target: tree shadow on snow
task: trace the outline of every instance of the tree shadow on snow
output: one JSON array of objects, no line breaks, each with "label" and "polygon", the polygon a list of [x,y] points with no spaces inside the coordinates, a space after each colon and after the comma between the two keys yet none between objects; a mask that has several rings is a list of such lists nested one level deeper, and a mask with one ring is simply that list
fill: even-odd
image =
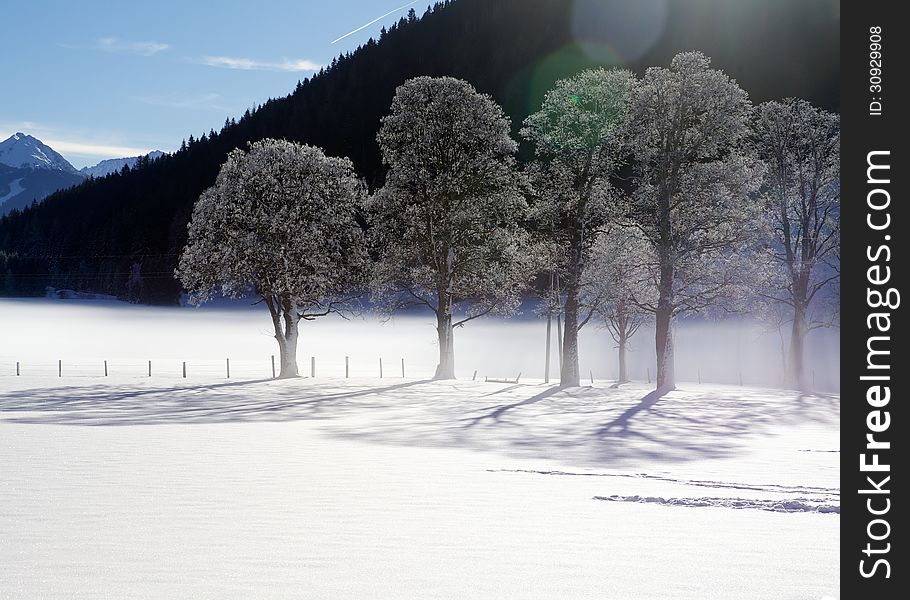
[{"label": "tree shadow on snow", "polygon": [[612,432],[616,432],[621,435],[629,432],[629,421],[640,412],[649,410],[667,393],[657,390],[650,392],[642,398],[640,403],[630,407],[617,417],[602,427],[597,432],[597,436],[604,436],[608,435]]},{"label": "tree shadow on snow", "polygon": [[[341,411],[353,399],[387,393],[425,383],[430,380],[409,381],[385,386],[335,390],[326,390],[324,386],[314,386],[309,379],[297,378],[284,380],[262,379],[209,384],[138,387],[119,385],[72,386],[34,389],[0,394],[0,420],[22,423],[100,426],[145,425],[176,423],[212,423],[258,421],[282,421],[320,418],[325,407],[335,406]],[[8,416],[12,413],[21,413],[17,416]]]},{"label": "tree shadow on snow", "polygon": [[[326,435],[383,444],[452,447],[490,451],[513,456],[553,459],[591,466],[634,465],[645,460],[673,462],[734,456],[746,450],[748,437],[775,432],[783,425],[810,422],[837,428],[839,407],[837,395],[801,397],[795,392],[726,386],[700,386],[658,394],[641,383],[624,384],[622,388],[600,387],[563,388],[538,384],[505,384],[465,381],[410,380],[384,385],[374,380],[303,379],[261,380],[209,384],[161,383],[105,384],[44,388],[0,393],[0,420],[8,422],[94,426],[146,425],[267,421],[311,421]],[[494,393],[498,403],[489,403]]]},{"label": "tree shadow on snow", "polygon": [[[551,396],[560,390],[559,386],[554,386],[529,398],[512,403],[498,406],[489,407],[489,412],[473,417],[465,419],[468,423],[468,428],[479,424],[483,421],[489,419],[489,420],[498,421],[504,413],[514,409],[533,404]],[[510,391],[521,387],[517,385],[513,385],[500,391],[485,395],[485,397],[498,393]]]}]

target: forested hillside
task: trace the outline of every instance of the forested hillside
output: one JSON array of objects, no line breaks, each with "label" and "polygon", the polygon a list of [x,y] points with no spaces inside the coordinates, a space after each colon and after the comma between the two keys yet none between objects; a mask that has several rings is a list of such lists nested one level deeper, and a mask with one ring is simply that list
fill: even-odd
[{"label": "forested hillside", "polygon": [[235,119],[230,117],[221,131],[189,136],[178,152],[50,196],[42,204],[0,219],[0,295],[41,295],[46,285],[112,294],[142,302],[164,304],[177,302],[181,287],[172,274],[186,237],[186,228],[193,202],[212,181],[229,150],[269,136],[321,146],[331,156],[348,156],[372,189],[384,178],[376,138],[380,117],[387,113],[396,86],[417,75],[448,75],[464,79],[499,102],[511,118],[514,135],[527,115],[539,108],[544,93],[556,80],[595,65],[623,65],[641,73],[647,66],[666,64],[675,53],[696,48],[713,58],[715,66],[734,76],[755,102],[797,95],[831,111],[838,108],[838,68],[828,57],[838,54],[838,2],[829,0],[680,0],[628,2],[531,0],[456,0],[435,5],[420,16],[413,13],[355,51],[336,58],[330,66],[302,82],[286,97],[273,99]]}]

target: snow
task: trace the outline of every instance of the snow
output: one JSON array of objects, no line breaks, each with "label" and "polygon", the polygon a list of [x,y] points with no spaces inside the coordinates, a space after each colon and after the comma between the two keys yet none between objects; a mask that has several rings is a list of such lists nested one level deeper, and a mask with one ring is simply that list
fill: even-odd
[{"label": "snow", "polygon": [[[838,597],[838,396],[826,394],[806,396],[765,388],[686,383],[660,400],[649,396],[645,382],[615,387],[610,380],[563,391],[533,379],[517,384],[471,381],[469,368],[515,350],[501,333],[513,328],[524,345],[523,327],[541,329],[540,323],[473,322],[456,341],[463,379],[447,382],[426,381],[423,364],[433,364],[432,325],[417,317],[389,322],[331,320],[302,332],[306,344],[327,354],[350,353],[359,369],[351,379],[320,365],[316,377],[276,382],[259,373],[233,375],[201,369],[184,380],[177,371],[143,376],[139,358],[213,360],[218,352],[251,361],[271,351],[264,314],[247,310],[150,309],[99,302],[0,301],[0,363],[17,353],[32,365],[50,344],[67,362],[93,364],[95,356],[138,363],[135,372],[124,369],[106,378],[88,370],[56,376],[56,359],[47,371],[0,378],[0,598],[38,597],[225,598],[490,598],[725,599]],[[382,350],[390,359],[383,379],[358,366]],[[401,379],[396,357],[406,355],[415,373]],[[302,350],[300,371],[308,373],[307,350]]]},{"label": "snow", "polygon": [[[79,172],[86,177],[91,177],[100,178],[112,173],[120,171],[126,164],[133,168],[142,156],[106,159],[101,161],[93,166],[87,166],[79,169]],[[156,150],[148,153],[149,158],[154,160],[164,155],[164,153]]]},{"label": "snow", "polygon": [[4,195],[0,197],[0,206],[7,200],[17,195],[24,190],[21,184],[22,178],[18,178],[13,180],[9,184],[9,191]]},{"label": "snow", "polygon": [[[119,172],[125,164],[133,167],[142,156],[105,159],[95,165],[77,170],[61,155],[38,139],[32,136],[19,132],[0,142],[0,163],[17,168],[47,169],[58,170],[87,177],[93,176],[99,178],[114,172]],[[147,155],[152,159],[160,158],[164,153],[156,150]]]},{"label": "snow", "polygon": [[13,167],[20,168],[54,169],[70,173],[78,173],[75,169],[64,157],[36,138],[19,132],[0,142],[0,163]]},{"label": "snow", "polygon": [[597,496],[593,499],[608,501],[654,503],[675,506],[704,507],[720,507],[738,509],[757,509],[778,512],[805,512],[836,513],[840,512],[838,505],[824,503],[813,498],[779,499],[768,500],[762,499],[714,497],[686,498],[666,498],[650,496],[644,497],[638,495],[628,496],[612,495],[608,497]]}]

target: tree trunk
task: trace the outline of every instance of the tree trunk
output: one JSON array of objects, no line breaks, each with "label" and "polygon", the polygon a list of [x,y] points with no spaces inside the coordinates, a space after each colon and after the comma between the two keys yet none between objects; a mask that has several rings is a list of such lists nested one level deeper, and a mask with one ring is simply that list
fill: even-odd
[{"label": "tree trunk", "polygon": [[662,257],[661,262],[659,288],[659,297],[655,317],[657,370],[656,379],[657,390],[663,392],[675,389],[675,378],[672,329],[673,308],[672,304],[673,288],[673,267],[668,257]]},{"label": "tree trunk", "polygon": [[451,379],[455,378],[453,337],[452,316],[444,311],[441,306],[437,316],[437,328],[439,347],[439,360],[434,377],[435,380]]},{"label": "tree trunk", "polygon": [[562,348],[561,375],[560,386],[576,387],[580,385],[578,337],[580,300],[580,284],[584,267],[584,237],[583,206],[579,206],[576,210],[574,221],[570,226],[572,231],[567,267],[566,297],[564,330]]},{"label": "tree trunk", "polygon": [[[552,336],[553,304],[554,297],[556,293],[555,288],[555,274],[551,270],[549,278],[549,295],[547,298],[547,316],[546,339],[545,366],[545,383],[549,384],[550,378],[550,373],[551,351],[552,344],[551,340]],[[561,347],[561,340],[558,342]]]},{"label": "tree trunk", "polygon": [[622,384],[628,382],[627,369],[627,338],[624,336],[620,336],[618,343],[618,383]]},{"label": "tree trunk", "polygon": [[269,309],[275,334],[274,336],[279,346],[280,366],[279,379],[299,377],[299,373],[296,359],[298,336],[298,324],[299,320],[296,304],[288,298],[263,297]]},{"label": "tree trunk", "polygon": [[293,324],[293,331],[288,335],[275,336],[279,344],[280,358],[280,371],[278,377],[279,379],[299,377],[299,375],[296,357],[297,353],[297,343],[298,339],[297,324]]},{"label": "tree trunk", "polygon": [[628,382],[627,367],[627,357],[628,339],[633,335],[636,328],[633,324],[629,312],[628,306],[624,297],[617,299],[614,315],[608,321],[614,339],[617,343],[618,353],[618,375],[617,382],[620,384]]},{"label": "tree trunk", "polygon": [[672,316],[670,310],[662,309],[659,304],[656,316],[656,340],[657,368],[656,389],[663,392],[675,389],[675,380],[672,329]]},{"label": "tree trunk", "polygon": [[675,389],[675,380],[672,329],[675,263],[672,245],[672,226],[670,206],[673,190],[678,189],[675,172],[670,178],[666,188],[662,190],[658,198],[658,226],[659,238],[657,252],[659,263],[658,299],[655,317],[655,339],[657,363],[656,368],[656,390],[661,393]]},{"label": "tree trunk", "polygon": [[549,383],[550,368],[551,348],[552,313],[552,309],[548,307],[547,314],[546,337],[545,364],[545,368],[544,375],[545,383]]},{"label": "tree trunk", "polygon": [[439,348],[439,360],[433,380],[455,379],[454,358],[452,303],[452,297],[448,289],[448,284],[437,289],[439,304],[436,312],[437,320],[437,329]]},{"label": "tree trunk", "polygon": [[455,254],[454,248],[450,247],[445,251],[445,273],[437,282],[437,289],[438,305],[436,313],[437,319],[437,329],[439,348],[439,360],[433,380],[455,379],[454,349],[453,310],[453,293],[452,282],[454,275]]},{"label": "tree trunk", "polygon": [[578,387],[580,383],[578,347],[578,325],[579,291],[577,283],[573,282],[567,288],[567,294],[565,308],[564,338],[562,348],[563,355],[561,369],[560,386]]},{"label": "tree trunk", "polygon": [[560,373],[562,372],[563,358],[563,334],[562,317],[563,307],[561,301],[561,294],[559,281],[559,277],[556,276],[556,306],[557,342],[557,353]]},{"label": "tree trunk", "polygon": [[805,340],[808,330],[805,307],[801,302],[797,302],[794,311],[790,343],[790,369],[789,378],[791,383],[797,390],[808,393],[809,389],[806,373],[804,356],[805,348]]}]

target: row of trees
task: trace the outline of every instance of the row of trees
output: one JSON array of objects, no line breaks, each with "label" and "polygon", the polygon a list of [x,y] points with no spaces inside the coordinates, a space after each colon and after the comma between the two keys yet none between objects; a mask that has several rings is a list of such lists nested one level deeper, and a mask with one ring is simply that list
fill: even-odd
[{"label": "row of trees", "polygon": [[[839,21],[828,0],[775,1],[663,0],[657,3],[665,13],[659,39],[652,39],[649,2],[636,2],[626,11],[619,3],[596,0],[557,2],[550,0],[447,0],[438,2],[416,19],[401,19],[380,36],[334,59],[325,69],[301,81],[289,95],[283,94],[226,121],[222,129],[188,137],[186,147],[143,166],[60,191],[33,207],[0,218],[0,250],[14,257],[0,281],[0,295],[42,295],[46,286],[112,295],[145,304],[178,304],[183,288],[173,275],[186,240],[192,206],[204,190],[212,185],[230,150],[270,137],[320,146],[330,156],[348,156],[372,192],[383,184],[385,172],[376,138],[381,117],[387,113],[397,86],[417,75],[448,75],[469,81],[479,90],[492,95],[512,120],[512,136],[520,141],[519,131],[529,113],[540,107],[545,92],[555,81],[624,57],[625,65],[641,74],[648,65],[668,65],[680,43],[708,50],[718,63],[737,69],[737,79],[755,101],[798,95],[830,110],[838,106],[839,74],[838,65]],[[531,157],[531,145],[522,142],[517,159],[525,165]],[[641,55],[643,38],[654,43]],[[718,36],[716,23],[722,23],[725,34]],[[618,23],[625,33],[616,37]]]},{"label": "row of trees", "polygon": [[558,82],[520,129],[535,158],[520,170],[509,120],[493,100],[459,79],[416,77],[397,88],[389,114],[381,120],[378,141],[387,173],[384,184],[370,196],[347,159],[329,158],[318,148],[268,139],[231,153],[214,184],[196,202],[177,276],[198,302],[217,292],[233,296],[256,294],[269,309],[281,351],[283,378],[297,375],[295,351],[299,321],[347,309],[368,287],[375,305],[385,312],[419,304],[435,313],[439,346],[438,379],[455,377],[454,329],[485,314],[511,314],[533,281],[550,281],[546,297],[564,307],[561,384],[579,384],[578,330],[595,318],[606,323],[619,347],[622,380],[627,342],[648,316],[654,316],[658,389],[673,389],[673,321],[684,313],[753,309],[791,321],[793,382],[802,386],[802,342],[812,325],[811,305],[837,282],[838,210],[838,118],[797,99],[752,106],[745,92],[698,51],[677,55],[667,68],[650,67],[640,79],[625,70],[590,69]]}]

